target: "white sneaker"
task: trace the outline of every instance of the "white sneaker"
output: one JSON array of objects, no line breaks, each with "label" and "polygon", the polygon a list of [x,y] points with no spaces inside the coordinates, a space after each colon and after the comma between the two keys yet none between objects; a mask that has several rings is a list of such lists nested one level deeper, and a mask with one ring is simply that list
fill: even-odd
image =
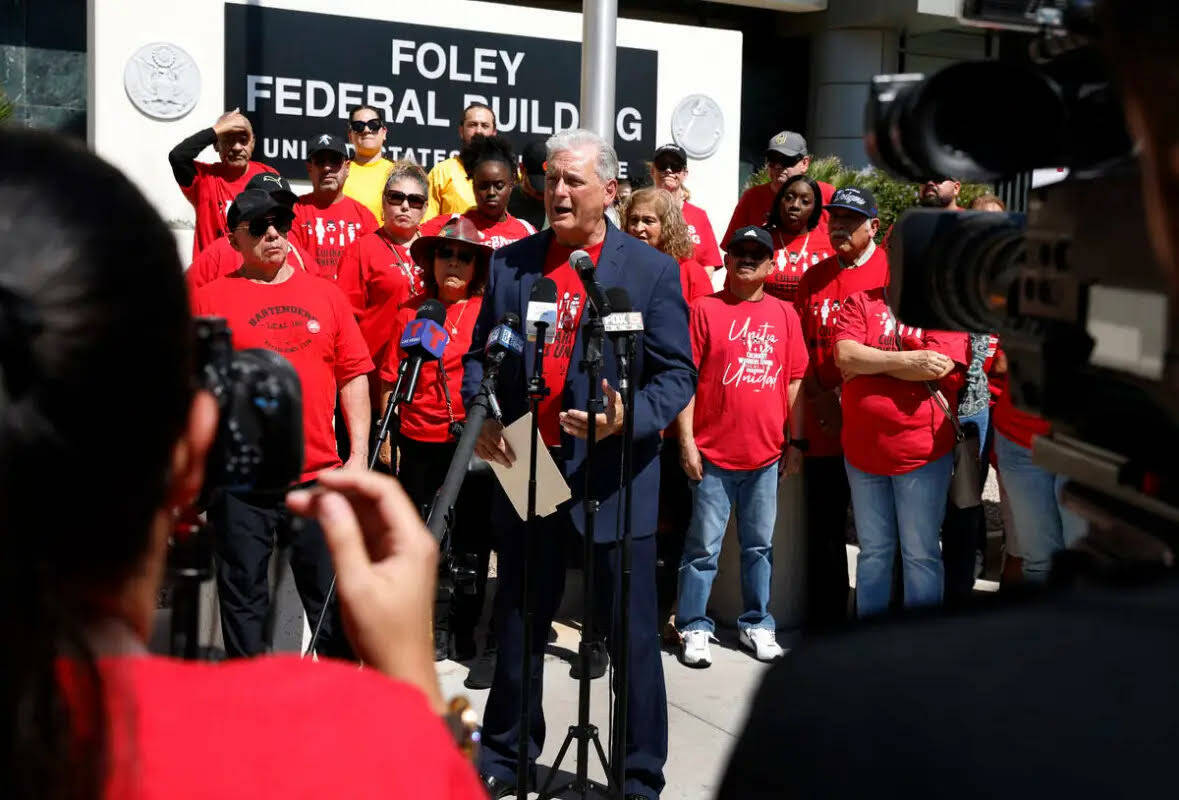
[{"label": "white sneaker", "polygon": [[704,668],[711,665],[710,640],[713,634],[703,630],[694,630],[682,632],[682,644],[681,659],[682,663],[688,666]]},{"label": "white sneaker", "polygon": [[774,631],[766,628],[748,628],[740,631],[739,640],[741,645],[753,651],[754,657],[760,661],[770,662],[781,658],[785,652],[781,646],[776,642],[776,635]]}]

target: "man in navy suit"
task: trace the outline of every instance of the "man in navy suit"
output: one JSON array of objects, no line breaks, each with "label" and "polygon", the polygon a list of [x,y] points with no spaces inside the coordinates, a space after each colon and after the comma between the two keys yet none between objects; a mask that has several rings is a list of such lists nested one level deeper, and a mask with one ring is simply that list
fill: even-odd
[{"label": "man in navy suit", "polygon": [[[581,364],[586,291],[568,261],[573,250],[585,249],[596,264],[597,280],[606,288],[623,287],[645,322],[635,366],[632,514],[632,587],[629,606],[631,651],[625,792],[628,798],[657,798],[664,785],[663,768],[667,752],[667,707],[658,634],[654,572],[660,433],[693,396],[696,378],[677,263],[668,256],[619,231],[604,217],[616,194],[618,161],[612,145],[588,130],[556,133],[546,144],[545,208],[551,228],[498,250],[493,257],[482,306],[465,363],[463,397],[469,403],[482,379],[482,348],[488,334],[505,312],[514,312],[524,319],[531,288],[544,275],[558,286],[557,339],[547,348],[542,370],[551,394],[540,403],[538,418],[542,440],[556,458],[573,493],[573,500],[542,521],[528,571],[533,600],[531,719],[528,744],[532,764],[544,746],[545,724],[542,708],[542,658],[550,625],[564,590],[565,548],[570,526],[583,533],[588,380]],[[491,518],[501,538],[494,623],[500,645],[495,674],[484,717],[480,768],[493,798],[514,794],[522,678],[523,617],[519,602],[524,526],[501,491],[496,491]],[[611,656],[617,645],[611,622],[619,565],[621,505],[618,487],[623,412],[613,345],[605,341],[602,368],[605,411],[596,415],[597,448],[592,466],[592,497],[600,501],[594,532],[596,602],[595,619],[602,619]],[[526,382],[533,372],[533,346],[527,346],[524,358],[504,363],[496,390],[506,424],[528,412]],[[499,422],[486,421],[475,450],[484,459],[510,465],[516,458],[503,440]]]}]

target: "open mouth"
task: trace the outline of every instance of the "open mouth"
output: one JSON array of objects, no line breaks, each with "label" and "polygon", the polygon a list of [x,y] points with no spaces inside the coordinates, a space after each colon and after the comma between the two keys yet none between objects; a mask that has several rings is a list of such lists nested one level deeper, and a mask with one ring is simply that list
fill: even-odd
[{"label": "open mouth", "polygon": [[554,205],[553,210],[553,216],[562,216],[568,214],[572,214],[572,207],[568,205]]}]

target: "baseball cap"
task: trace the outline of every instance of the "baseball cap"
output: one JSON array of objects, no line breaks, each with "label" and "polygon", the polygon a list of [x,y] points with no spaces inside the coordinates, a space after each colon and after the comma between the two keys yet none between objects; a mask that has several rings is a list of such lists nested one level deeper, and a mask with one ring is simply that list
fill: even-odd
[{"label": "baseball cap", "polygon": [[767,148],[767,153],[776,153],[789,157],[804,156],[808,153],[806,140],[801,134],[791,131],[781,131],[770,139]]},{"label": "baseball cap", "polygon": [[539,193],[543,193],[545,178],[545,164],[547,157],[547,153],[544,143],[537,141],[533,141],[524,146],[521,156],[521,160],[524,168],[525,176],[532,189]]},{"label": "baseball cap", "polygon": [[659,146],[656,150],[652,158],[653,162],[657,160],[662,156],[674,158],[680,163],[685,166],[687,165],[687,154],[685,150],[677,144],[670,143]]},{"label": "baseball cap", "polygon": [[293,220],[294,214],[290,207],[279,201],[269,192],[259,189],[251,189],[247,189],[236,196],[227,214],[228,227],[232,230],[240,223],[273,214],[277,217]]},{"label": "baseball cap", "polygon": [[342,139],[336,136],[325,133],[310,139],[306,142],[307,154],[309,160],[316,152],[325,151],[337,153],[347,159],[348,157],[348,151]]},{"label": "baseball cap", "polygon": [[773,243],[769,233],[761,227],[755,226],[746,226],[737,230],[726,245],[724,249],[728,252],[736,245],[743,242],[752,242],[762,245],[767,252],[772,254],[774,250]]},{"label": "baseball cap", "polygon": [[271,195],[274,199],[283,204],[289,206],[293,205],[297,198],[286,179],[279,175],[274,173],[263,172],[255,175],[247,184],[244,191],[253,190],[263,191]]},{"label": "baseball cap", "polygon": [[837,190],[833,195],[831,201],[824,206],[825,209],[842,208],[858,212],[870,218],[878,217],[878,208],[873,194],[867,189],[855,187],[844,187]]}]

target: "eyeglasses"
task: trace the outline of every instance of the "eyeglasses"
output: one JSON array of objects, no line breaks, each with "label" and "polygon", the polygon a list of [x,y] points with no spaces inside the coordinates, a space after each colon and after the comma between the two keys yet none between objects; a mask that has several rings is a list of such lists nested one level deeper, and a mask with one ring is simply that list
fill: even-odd
[{"label": "eyeglasses", "polygon": [[442,245],[435,248],[434,254],[436,258],[447,260],[453,258],[464,264],[472,264],[476,258],[477,253],[470,249],[461,249],[449,246]]},{"label": "eyeglasses", "polygon": [[413,193],[409,194],[391,190],[384,193],[384,198],[385,202],[393,206],[400,206],[408,200],[409,207],[416,210],[424,209],[427,199],[425,195]]},{"label": "eyeglasses", "polygon": [[799,155],[789,157],[781,155],[768,155],[766,159],[767,164],[771,166],[786,168],[790,168],[800,163],[804,156]]},{"label": "eyeglasses", "polygon": [[377,117],[366,121],[354,120],[349,123],[352,131],[358,134],[363,134],[367,130],[374,133],[384,127],[383,121]]},{"label": "eyeglasses", "polygon": [[266,216],[268,217],[255,218],[248,221],[248,231],[251,236],[257,238],[264,236],[267,232],[272,225],[278,233],[285,236],[290,230],[292,226],[292,220],[285,217]]}]

